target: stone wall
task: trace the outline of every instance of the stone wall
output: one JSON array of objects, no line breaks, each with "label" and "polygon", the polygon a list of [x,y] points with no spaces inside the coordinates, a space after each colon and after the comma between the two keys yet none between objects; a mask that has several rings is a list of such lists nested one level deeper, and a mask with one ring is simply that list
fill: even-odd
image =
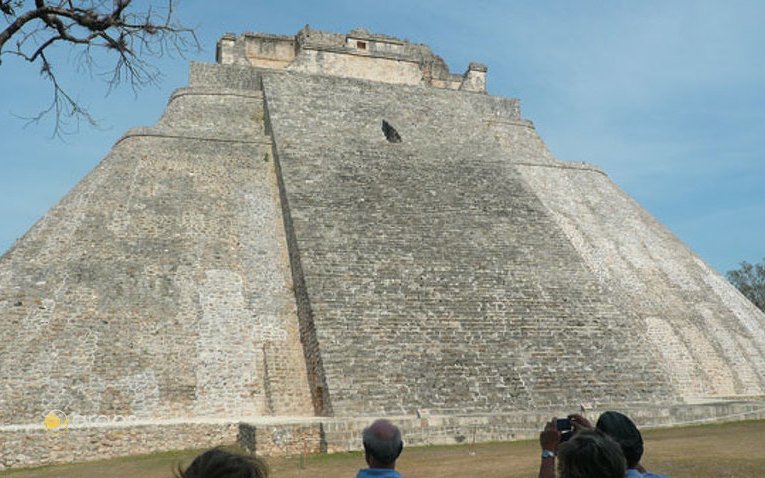
[{"label": "stone wall", "polygon": [[[483,121],[497,121],[497,112],[510,111],[479,95],[305,75],[262,73],[268,116],[295,235],[327,391],[330,411],[339,416],[411,413],[422,407],[444,414],[526,409],[599,400],[661,401],[675,398],[657,351],[630,312],[619,310],[553,218],[494,139]],[[403,142],[389,144],[380,128],[384,119],[395,127]],[[506,122],[515,114],[505,113]]]},{"label": "stone wall", "polygon": [[632,311],[637,315],[648,339],[658,350],[677,394],[684,397],[748,395],[762,395],[765,391],[765,316],[689,250],[667,230],[603,175],[585,170],[544,168],[526,165],[520,167],[523,176],[532,187],[603,286],[613,291],[622,309]]},{"label": "stone wall", "polygon": [[240,80],[226,89],[219,84],[176,91],[156,128],[131,130],[115,146],[110,155],[0,259],[0,403],[1,424],[39,424],[50,409],[85,415],[127,416],[141,419],[220,416],[313,415],[299,331],[270,138],[265,135],[262,92],[230,88],[244,83]]},{"label": "stone wall", "polygon": [[[239,432],[239,423],[220,421],[195,422],[191,420],[174,422],[140,423],[118,426],[113,425],[107,426],[72,427],[54,433],[46,430],[40,425],[33,428],[10,429],[6,427],[0,427],[0,471],[7,468],[16,468],[109,459],[124,456],[156,453],[164,451],[205,448],[232,444],[237,441]],[[168,464],[168,471],[172,464]]]},{"label": "stone wall", "polygon": [[[369,417],[345,418],[308,418],[262,417],[240,422],[208,419],[166,420],[105,425],[75,426],[54,433],[45,430],[39,425],[32,427],[0,427],[0,472],[4,469],[107,459],[123,456],[186,449],[203,449],[216,446],[237,444],[245,450],[267,456],[277,456],[355,451],[362,449],[361,438],[363,429],[375,418]],[[462,445],[468,447],[475,443],[536,438],[542,425],[553,416],[561,416],[572,411],[565,408],[550,408],[527,412],[503,413],[489,413],[478,415],[406,415],[389,417],[401,430],[406,447],[434,445]],[[622,404],[613,404],[588,411],[587,416],[594,420],[603,410],[616,409],[628,413],[641,429],[666,426],[704,424],[736,420],[765,418],[765,403],[761,401],[718,401],[701,404],[626,406]]]},{"label": "stone wall", "polygon": [[251,33],[242,35],[240,41],[232,34],[226,34],[217,42],[216,51],[216,62],[220,64],[235,64],[266,68],[284,68],[295,58],[296,42],[295,37],[258,33],[260,34]]},{"label": "stone wall", "polygon": [[[452,445],[463,445],[468,446],[472,443],[537,439],[542,426],[554,416],[563,416],[572,411],[560,408],[555,409],[503,414],[498,413],[467,416],[456,415],[420,417],[390,417],[401,429],[407,446]],[[641,429],[676,426],[682,424],[686,426],[765,417],[765,410],[762,402],[718,402],[701,405],[650,406],[617,408],[632,418]],[[328,452],[340,452],[362,449],[360,438],[364,427],[368,426],[371,420],[358,419],[323,423]],[[603,411],[616,409],[611,407],[588,411],[587,415],[595,420]]]},{"label": "stone wall", "polygon": [[287,69],[305,73],[363,79],[396,84],[419,85],[422,81],[422,73],[418,63],[401,59],[387,58],[378,58],[342,52],[337,53],[318,50],[303,49],[296,57],[294,62]]},{"label": "stone wall", "polygon": [[[242,90],[245,92],[262,89],[261,71],[248,65],[218,65],[192,62],[190,65],[189,87],[211,89]],[[221,130],[225,131],[225,125],[221,125]]]}]

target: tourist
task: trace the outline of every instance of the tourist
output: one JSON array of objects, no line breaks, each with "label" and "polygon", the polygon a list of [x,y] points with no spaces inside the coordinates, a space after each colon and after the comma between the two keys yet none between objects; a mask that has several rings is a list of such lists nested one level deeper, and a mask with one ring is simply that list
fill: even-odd
[{"label": "tourist", "polygon": [[640,462],[644,449],[644,444],[641,433],[635,425],[626,415],[613,411],[609,411],[602,414],[597,421],[596,428],[612,437],[620,446],[625,456],[627,464],[626,478],[667,478],[666,475],[660,475],[648,472],[643,467]]},{"label": "tourist", "polygon": [[403,478],[395,469],[396,461],[403,449],[403,443],[399,429],[387,420],[379,419],[363,430],[363,443],[365,458],[368,468],[362,469],[357,473],[357,478]]},{"label": "tourist", "polygon": [[584,430],[578,432],[569,440],[561,444],[558,448],[558,472],[560,478],[624,478],[626,469],[626,461],[618,444],[607,435],[597,430]]},{"label": "tourist", "polygon": [[[669,478],[665,476],[647,472],[640,462],[644,449],[644,442],[638,429],[632,421],[625,415],[614,411],[609,411],[602,414],[599,418],[595,428],[609,436],[620,445],[626,461],[627,467],[625,478]],[[540,436],[540,441],[543,449],[542,462],[540,466],[540,478],[554,478],[554,467],[557,445],[560,441],[560,433],[556,428],[555,419],[546,425],[545,429]],[[579,414],[568,415],[575,433],[585,430],[592,430],[592,426],[588,420]]]},{"label": "tourist", "polygon": [[183,471],[179,465],[175,478],[267,478],[269,473],[268,467],[265,461],[258,457],[242,455],[226,451],[219,448],[215,448],[198,455],[188,467]]},{"label": "tourist", "polygon": [[572,438],[561,444],[561,432],[557,429],[556,418],[552,419],[540,434],[540,444],[542,448],[542,456],[539,474],[539,478],[555,478],[556,460],[559,478],[624,478],[626,469],[626,461],[618,444],[612,439],[600,431],[589,429],[577,429]]}]

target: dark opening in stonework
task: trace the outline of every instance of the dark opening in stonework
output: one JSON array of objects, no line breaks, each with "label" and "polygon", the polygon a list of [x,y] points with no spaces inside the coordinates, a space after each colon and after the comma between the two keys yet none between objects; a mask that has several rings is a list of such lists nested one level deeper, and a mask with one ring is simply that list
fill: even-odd
[{"label": "dark opening in stonework", "polygon": [[366,50],[367,46],[366,42],[362,41],[357,41],[357,48],[362,50]]},{"label": "dark opening in stonework", "polygon": [[385,135],[387,140],[392,143],[399,143],[402,141],[401,137],[395,128],[385,120],[382,120],[382,130]]}]

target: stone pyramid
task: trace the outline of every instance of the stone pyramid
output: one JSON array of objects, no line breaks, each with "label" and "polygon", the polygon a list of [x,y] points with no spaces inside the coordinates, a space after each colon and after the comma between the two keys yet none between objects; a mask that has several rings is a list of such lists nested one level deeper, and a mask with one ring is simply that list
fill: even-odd
[{"label": "stone pyramid", "polygon": [[[547,149],[529,120],[521,118],[519,100],[486,95],[485,66],[472,63],[464,74],[454,74],[428,47],[357,29],[345,35],[304,28],[295,36],[251,34],[221,38],[215,64],[191,64],[190,86],[175,92],[156,126],[131,130],[117,142],[108,156],[0,259],[0,437],[4,437],[0,466],[15,466],[211,444],[255,433],[259,446],[279,445],[278,430],[309,436],[320,450],[342,449],[356,442],[359,416],[413,417],[411,437],[432,426],[431,442],[459,442],[460,428],[486,419],[507,424],[478,436],[479,440],[523,436],[520,418],[588,407],[618,407],[642,417],[672,423],[689,414],[703,417],[757,411],[765,391],[765,316],[593,165],[558,161]],[[43,419],[52,409],[72,420],[65,444],[43,427]]]}]

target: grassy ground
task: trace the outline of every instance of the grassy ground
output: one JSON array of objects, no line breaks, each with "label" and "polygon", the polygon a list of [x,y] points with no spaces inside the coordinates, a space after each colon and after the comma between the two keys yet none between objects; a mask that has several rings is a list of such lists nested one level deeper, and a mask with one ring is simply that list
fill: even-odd
[{"label": "grassy ground", "polygon": [[[728,424],[644,431],[646,450],[643,462],[649,470],[670,475],[674,478],[721,477],[748,477],[765,476],[765,421],[749,421]],[[515,478],[537,476],[539,447],[536,441],[522,441],[484,444],[479,444],[474,455],[469,454],[466,446],[438,446],[405,449],[397,467],[406,478],[447,477]],[[124,477],[171,478],[173,466],[179,463],[188,463],[200,450],[165,453],[69,465],[0,472],[0,476],[14,478],[111,478]],[[354,477],[357,469],[363,466],[363,458],[359,452],[311,456],[302,461],[299,457],[275,457],[270,460],[273,478]]]}]

